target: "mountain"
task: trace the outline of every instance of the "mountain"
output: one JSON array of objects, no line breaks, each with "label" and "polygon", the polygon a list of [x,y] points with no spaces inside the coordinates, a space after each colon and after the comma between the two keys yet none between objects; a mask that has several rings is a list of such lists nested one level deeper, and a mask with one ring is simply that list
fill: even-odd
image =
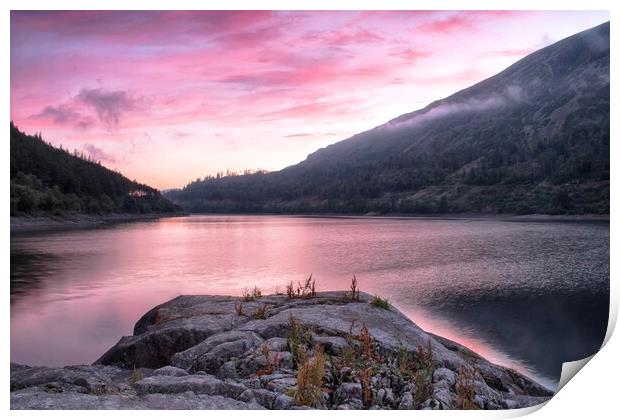
[{"label": "mountain", "polygon": [[109,170],[98,163],[56,147],[43,141],[39,135],[31,136],[21,132],[11,121],[10,134],[10,183],[11,215],[29,215],[79,213],[167,213],[175,211],[179,208],[162,196],[158,190],[143,184],[130,180],[119,173]]},{"label": "mountain", "polygon": [[191,183],[181,189],[168,192],[167,196],[192,212],[379,213],[456,213],[460,212],[573,214],[578,213],[609,213],[610,111],[610,50],[609,23],[605,23],[532,53],[496,75],[422,109],[396,118],[380,126],[314,152],[301,163],[276,172],[202,179]]}]

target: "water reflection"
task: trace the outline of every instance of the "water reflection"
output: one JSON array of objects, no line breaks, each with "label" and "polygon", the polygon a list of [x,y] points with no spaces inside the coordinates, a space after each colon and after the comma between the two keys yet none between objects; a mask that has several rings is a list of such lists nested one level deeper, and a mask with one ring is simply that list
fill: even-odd
[{"label": "water reflection", "polygon": [[585,357],[597,349],[604,338],[609,300],[609,224],[517,223],[494,221],[434,220],[390,220],[329,218],[193,216],[117,226],[113,228],[16,236],[11,239],[11,360],[31,364],[58,365],[92,362],[122,335],[130,334],[135,321],[150,307],[183,293],[239,294],[243,288],[257,285],[267,292],[313,273],[319,289],[345,289],[352,273],[357,275],[363,290],[386,296],[423,328],[459,341],[492,359],[557,381],[561,362]]}]

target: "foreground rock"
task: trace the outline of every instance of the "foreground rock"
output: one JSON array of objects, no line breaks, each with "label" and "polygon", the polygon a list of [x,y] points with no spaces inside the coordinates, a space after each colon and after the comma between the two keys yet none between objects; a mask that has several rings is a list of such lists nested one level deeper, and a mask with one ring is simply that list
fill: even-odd
[{"label": "foreground rock", "polygon": [[542,403],[552,396],[552,392],[517,372],[491,363],[459,344],[426,333],[392,306],[385,308],[373,305],[371,297],[362,293],[355,299],[345,292],[325,292],[303,298],[290,299],[282,294],[260,297],[247,302],[235,297],[209,296],[181,296],[151,310],[136,323],[133,336],[123,338],[91,366],[73,366],[62,368],[30,367],[11,363],[11,409],[270,409],[326,408],[333,409],[500,409],[526,407]]}]

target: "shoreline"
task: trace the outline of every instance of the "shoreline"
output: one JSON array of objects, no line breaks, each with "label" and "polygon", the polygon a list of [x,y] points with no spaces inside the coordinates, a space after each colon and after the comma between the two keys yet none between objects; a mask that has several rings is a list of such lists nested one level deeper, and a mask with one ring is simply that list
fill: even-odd
[{"label": "shoreline", "polygon": [[119,223],[154,220],[166,217],[173,217],[186,216],[186,213],[178,214],[159,213],[145,214],[124,214],[115,213],[104,215],[75,214],[64,216],[10,216],[10,234],[31,233],[69,229],[92,228],[110,226]]},{"label": "shoreline", "polygon": [[392,214],[332,214],[328,213],[306,214],[290,213],[292,214],[276,213],[188,213],[184,216],[218,216],[222,217],[229,216],[274,216],[306,218],[346,219],[393,220],[461,220],[528,222],[592,222],[609,223],[610,219],[610,214],[557,215],[537,214],[520,215],[516,214],[461,213],[430,214],[424,215]]}]

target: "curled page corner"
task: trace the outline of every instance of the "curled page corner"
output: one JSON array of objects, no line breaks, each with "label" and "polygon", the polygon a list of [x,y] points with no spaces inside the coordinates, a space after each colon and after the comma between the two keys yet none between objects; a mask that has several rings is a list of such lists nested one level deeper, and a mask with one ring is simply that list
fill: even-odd
[{"label": "curled page corner", "polygon": [[590,356],[579,360],[567,362],[563,363],[562,367],[561,376],[556,390],[556,394],[593,358],[596,354],[596,353]]}]

